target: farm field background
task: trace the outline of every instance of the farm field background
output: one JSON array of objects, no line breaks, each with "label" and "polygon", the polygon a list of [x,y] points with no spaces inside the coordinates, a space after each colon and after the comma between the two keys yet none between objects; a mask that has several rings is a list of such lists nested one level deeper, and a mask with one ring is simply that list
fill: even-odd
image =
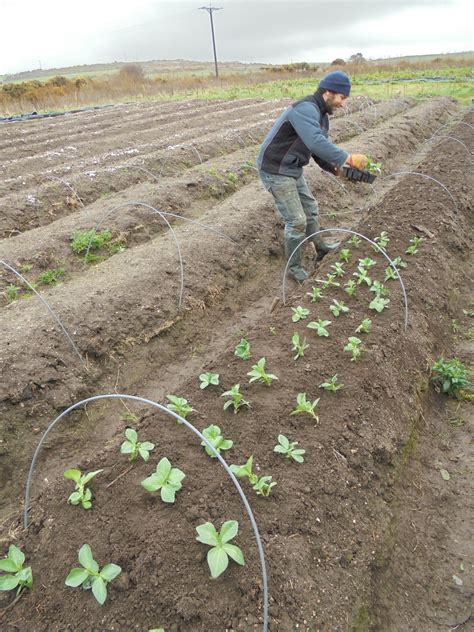
[{"label": "farm field background", "polygon": [[[143,101],[62,116],[0,124],[0,260],[19,271],[59,316],[71,339],[67,339],[39,299],[5,266],[0,280],[1,310],[0,456],[2,544],[14,542],[24,550],[37,580],[13,607],[11,594],[0,595],[0,622],[5,630],[35,631],[84,630],[145,630],[162,626],[167,631],[262,630],[263,588],[255,540],[240,498],[221,465],[207,455],[195,436],[166,414],[123,398],[91,403],[67,415],[47,437],[33,477],[28,530],[22,530],[22,497],[32,454],[48,424],[72,403],[101,393],[137,395],[167,406],[170,393],[186,398],[193,408],[188,418],[200,431],[214,423],[233,443],[224,460],[241,466],[253,454],[255,472],[278,483],[266,498],[241,479],[262,535],[269,577],[269,630],[328,630],[436,630],[448,625],[468,630],[474,577],[468,515],[472,510],[472,410],[468,401],[453,401],[432,389],[430,369],[435,358],[459,356],[467,365],[472,361],[472,312],[471,290],[473,113],[467,97],[409,95],[399,88],[381,98],[360,83],[343,112],[332,118],[332,139],[350,152],[363,151],[383,163],[383,172],[372,187],[337,179],[311,166],[306,177],[319,203],[322,225],[375,237],[388,233],[387,254],[406,263],[400,270],[408,298],[408,327],[404,323],[404,296],[398,281],[385,280],[387,261],[365,241],[342,245],[350,251],[340,285],[329,285],[315,303],[309,294],[341,264],[340,249],[313,267],[311,248],[303,252],[313,276],[300,287],[283,278],[282,228],[253,168],[258,146],[276,117],[299,92],[311,91],[309,78],[264,84],[279,96],[185,99],[162,102]],[[233,563],[219,580],[210,580],[205,547],[195,541],[197,525],[210,521],[218,527],[231,518],[240,522],[236,542],[245,555],[245,567]],[[109,587],[109,599],[99,608],[88,591],[70,590],[63,583],[85,541],[98,561],[119,563],[123,572]],[[166,504],[139,485],[164,456],[187,474],[173,504]],[[356,274],[359,259],[373,258],[372,276],[388,287],[390,303],[381,313],[368,309],[374,293],[362,282],[350,297],[342,285]],[[92,481],[93,505],[89,512],[65,502],[73,489],[62,473],[67,469],[104,470]],[[119,449],[129,426],[156,445],[149,462],[130,465]],[[361,335],[363,353],[355,363],[343,348],[363,319],[372,318],[371,332]],[[295,463],[272,451],[281,432],[305,451],[303,464]],[[271,385],[250,384],[247,373],[261,357],[278,380]],[[223,411],[223,393],[237,383],[251,407]],[[308,415],[290,415],[300,392],[317,403],[318,420]],[[291,341],[295,331],[310,344],[304,356],[295,360]],[[317,319],[329,319],[329,337],[318,337],[306,324]],[[205,371],[220,373],[220,385],[201,389],[198,376]],[[103,236],[88,253],[77,244],[90,229]],[[250,342],[251,359],[238,359],[233,351],[243,337]],[[336,374],[344,387],[333,394],[319,386]],[[345,302],[350,311],[337,317],[329,309],[334,299]],[[293,307],[308,308],[309,317],[293,323]],[[405,254],[414,237],[423,238],[416,255]]]}]

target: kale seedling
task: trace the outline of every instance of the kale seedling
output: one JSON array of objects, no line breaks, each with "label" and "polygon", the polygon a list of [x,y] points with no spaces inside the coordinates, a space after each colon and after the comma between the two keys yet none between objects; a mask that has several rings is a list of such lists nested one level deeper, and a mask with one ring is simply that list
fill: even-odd
[{"label": "kale seedling", "polygon": [[252,366],[252,370],[246,374],[250,377],[249,383],[256,381],[264,383],[265,385],[270,386],[274,380],[278,380],[278,377],[275,375],[270,373],[266,373],[265,368],[266,359],[262,357],[256,364]]},{"label": "kale seedling", "polygon": [[248,360],[251,356],[250,349],[250,345],[248,341],[244,338],[242,338],[237,346],[235,347],[234,354],[235,355],[240,358],[244,360]]},{"label": "kale seedling", "polygon": [[220,397],[230,397],[231,399],[226,402],[223,407],[226,411],[232,404],[234,408],[234,414],[236,414],[241,407],[244,406],[250,407],[250,402],[244,399],[242,394],[240,392],[240,384],[236,384],[231,387],[231,389],[223,393]]},{"label": "kale seedling", "polygon": [[357,361],[359,357],[360,357],[362,353],[362,349],[360,349],[361,341],[359,338],[352,336],[348,338],[348,343],[344,347],[344,351],[352,353],[351,361]]},{"label": "kale seedling", "polygon": [[337,262],[333,265],[330,267],[334,269],[334,273],[336,277],[341,277],[345,275],[345,272],[343,264],[339,262]]},{"label": "kale seedling", "polygon": [[341,313],[345,313],[349,312],[349,308],[345,305],[343,301],[339,301],[335,299],[333,299],[333,305],[329,306],[330,311],[333,313],[334,317],[338,317]]},{"label": "kale seedling", "polygon": [[408,264],[402,260],[400,256],[397,256],[392,262],[398,269],[407,268],[407,266]]},{"label": "kale seedling", "polygon": [[312,303],[316,302],[318,299],[323,297],[322,290],[322,289],[314,287],[312,287],[311,292],[308,292],[305,294],[309,296]]},{"label": "kale seedling", "polygon": [[353,274],[357,279],[357,285],[362,285],[360,284],[364,283],[370,287],[372,283],[372,279],[369,276],[366,268],[358,266],[358,272],[354,272]]},{"label": "kale seedling", "polygon": [[293,322],[297,322],[300,320],[304,319],[309,315],[310,311],[310,310],[301,306],[297,306],[296,308],[291,308],[293,312],[292,319]]},{"label": "kale seedling", "polygon": [[395,280],[398,278],[396,273],[394,269],[390,264],[385,270],[385,275],[384,280],[387,281],[391,280]]},{"label": "kale seedling", "polygon": [[31,588],[33,581],[32,569],[29,567],[23,568],[25,557],[24,553],[13,544],[10,544],[7,556],[0,560],[0,571],[7,573],[0,575],[0,591],[5,591],[17,589],[17,597],[24,588]]},{"label": "kale seedling", "polygon": [[276,482],[272,482],[272,476],[267,476],[259,477],[253,473],[253,455],[251,455],[245,464],[241,466],[235,465],[230,466],[231,471],[239,478],[247,478],[255,491],[256,491],[257,495],[261,495],[265,497],[269,496],[272,490],[277,484]]},{"label": "kale seedling", "polygon": [[285,454],[288,459],[292,459],[297,462],[300,463],[304,462],[303,454],[305,454],[305,449],[295,449],[299,442],[290,442],[286,436],[281,433],[278,437],[278,443],[280,444],[275,446],[273,452]]},{"label": "kale seedling", "polygon": [[458,397],[460,390],[468,385],[468,373],[466,368],[461,361],[457,358],[447,361],[442,358],[434,363],[432,367],[433,374],[432,381],[436,384],[441,385],[442,392],[454,397]]},{"label": "kale seedling", "polygon": [[381,297],[382,296],[377,296],[370,302],[369,307],[369,309],[375,310],[379,313],[383,311],[388,305],[390,303],[390,299],[386,299]]},{"label": "kale seedling", "polygon": [[127,428],[125,431],[125,435],[127,440],[122,443],[120,450],[121,454],[129,454],[129,461],[135,461],[138,457],[139,454],[146,463],[149,459],[149,452],[154,449],[155,445],[152,443],[147,441],[139,443],[137,431],[132,428]]},{"label": "kale seedling", "polygon": [[350,296],[352,296],[355,292],[356,288],[356,284],[354,280],[350,279],[351,280],[348,280],[344,287],[344,291]]},{"label": "kale seedling", "polygon": [[361,239],[356,235],[354,235],[348,240],[348,244],[352,245],[356,247],[358,247],[361,243]]},{"label": "kale seedling", "polygon": [[[194,410],[188,403],[186,399],[173,395],[167,395],[167,398],[171,403],[167,405],[167,408],[172,411],[179,415],[186,420],[188,414]],[[181,420],[177,419],[177,424],[182,424]]]},{"label": "kale seedling", "polygon": [[369,333],[372,324],[372,320],[369,318],[364,318],[358,327],[356,328],[355,333]]},{"label": "kale seedling", "polygon": [[370,287],[370,291],[374,292],[378,297],[388,297],[390,294],[390,290],[386,287],[379,281],[378,280],[374,280],[372,286]]},{"label": "kale seedling", "polygon": [[207,561],[211,574],[214,579],[220,576],[228,568],[228,558],[230,557],[241,566],[245,565],[244,557],[240,548],[235,545],[228,543],[238,534],[238,522],[234,520],[224,522],[219,533],[215,528],[213,524],[209,522],[199,525],[196,529],[198,535],[196,540],[212,547],[208,552],[207,557]]},{"label": "kale seedling", "polygon": [[[233,445],[233,441],[226,439],[221,435],[221,431],[218,425],[210,425],[202,431],[202,434],[215,449],[219,453],[223,450],[229,450]],[[213,458],[217,458],[213,451],[210,449],[204,441],[202,441],[201,444],[205,449],[206,453]]]},{"label": "kale seedling", "polygon": [[359,271],[361,268],[368,269],[369,269],[375,265],[376,265],[376,261],[369,257],[367,257],[363,259],[359,259],[359,263],[358,267]]},{"label": "kale seedling", "polygon": [[141,482],[141,484],[146,491],[153,492],[160,490],[161,499],[167,503],[175,503],[175,495],[182,487],[181,481],[185,478],[185,474],[178,468],[172,468],[170,461],[164,456],[157,465],[155,472]]},{"label": "kale seedling", "polygon": [[296,360],[300,357],[303,357],[306,349],[309,348],[309,344],[306,341],[306,336],[301,342],[300,337],[298,332],[294,332],[292,339],[292,350],[297,352],[295,356],[294,355],[294,360]]},{"label": "kale seedling", "polygon": [[90,488],[86,488],[87,483],[104,470],[103,469],[82,475],[81,471],[77,469],[69,469],[64,472],[64,478],[73,480],[75,483],[75,491],[68,497],[68,503],[75,505],[81,504],[84,509],[90,509],[92,505],[91,498],[92,500],[92,493]]},{"label": "kale seedling", "polygon": [[316,330],[317,335],[321,337],[329,337],[329,333],[326,328],[332,322],[326,320],[318,319],[317,321],[313,321],[309,322],[307,326],[308,328]]},{"label": "kale seedling", "polygon": [[75,587],[82,585],[83,589],[91,589],[94,596],[100,605],[103,605],[107,597],[107,584],[114,580],[121,572],[121,567],[112,563],[106,564],[100,571],[98,563],[93,558],[90,546],[88,544],[84,544],[79,551],[78,558],[82,566],[73,568],[69,573],[65,581],[66,586]]},{"label": "kale seedling", "polygon": [[409,240],[411,245],[410,245],[405,252],[405,254],[411,255],[415,255],[418,251],[418,246],[422,243],[423,239],[424,238],[416,236]]},{"label": "kale seedling", "polygon": [[339,254],[339,260],[342,262],[348,262],[350,258],[351,254],[351,251],[348,249],[342,249]]},{"label": "kale seedling", "polygon": [[328,273],[326,277],[326,279],[323,283],[322,288],[326,289],[331,286],[336,287],[340,287],[340,283],[339,283],[335,281],[336,276],[337,275],[332,273]]},{"label": "kale seedling", "polygon": [[297,396],[297,405],[295,409],[289,415],[294,415],[304,413],[311,415],[317,422],[319,419],[315,412],[315,408],[316,408],[321,398],[318,398],[312,402],[307,400],[306,399],[306,393],[299,393]]},{"label": "kale seedling", "polygon": [[211,385],[219,385],[219,374],[211,372],[206,372],[199,375],[200,383],[200,389],[204,389]]},{"label": "kale seedling", "polygon": [[[375,237],[373,241],[382,249],[385,250],[390,240],[386,231],[382,231],[380,235],[376,237]],[[376,251],[374,252],[379,252],[378,248],[372,247]]]},{"label": "kale seedling", "polygon": [[337,374],[333,376],[327,381],[319,385],[319,388],[324,388],[324,390],[332,392],[336,392],[341,389],[343,388],[344,384],[339,384],[337,381]]}]

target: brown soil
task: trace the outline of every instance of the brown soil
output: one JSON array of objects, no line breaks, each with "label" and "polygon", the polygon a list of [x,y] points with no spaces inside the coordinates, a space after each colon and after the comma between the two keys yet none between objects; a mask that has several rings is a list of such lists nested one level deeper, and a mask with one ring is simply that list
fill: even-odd
[{"label": "brown soil", "polygon": [[[269,576],[270,631],[438,630],[449,625],[467,630],[474,579],[468,527],[468,469],[472,462],[468,408],[445,411],[446,399],[431,389],[428,367],[441,355],[471,359],[468,347],[456,347],[449,329],[453,318],[468,326],[467,278],[472,224],[470,158],[456,143],[423,144],[444,122],[451,122],[451,134],[472,146],[472,131],[456,122],[473,120],[448,99],[435,99],[413,107],[390,102],[334,122],[334,138],[348,148],[366,151],[384,163],[385,174],[411,170],[439,179],[453,194],[456,204],[427,178],[412,176],[382,179],[373,190],[322,176],[314,166],[307,173],[327,225],[346,226],[372,238],[384,230],[390,235],[389,255],[401,255],[409,264],[402,272],[409,300],[409,327],[404,331],[401,288],[392,280],[389,309],[380,314],[367,310],[372,293],[362,285],[351,299],[341,289],[327,290],[321,303],[311,304],[306,294],[314,280],[323,278],[339,255],[327,256],[302,287],[289,286],[290,300],[270,310],[280,292],[284,262],[279,225],[270,200],[248,171],[241,172],[234,191],[219,182],[218,195],[209,194],[214,171],[227,175],[252,156],[253,144],[229,140],[225,157],[165,179],[166,190],[157,191],[149,184],[123,184],[114,199],[64,213],[61,219],[0,242],[0,259],[34,263],[33,274],[56,260],[68,263],[67,281],[45,292],[87,360],[86,372],[36,299],[17,300],[3,309],[0,342],[3,381],[0,391],[0,466],[5,546],[14,541],[24,549],[36,582],[2,618],[5,630],[66,631],[146,630],[161,626],[167,631],[262,629],[262,586],[254,537],[239,497],[220,465],[208,458],[193,435],[165,414],[128,402],[106,401],[69,414],[50,435],[35,472],[29,530],[22,532],[18,509],[27,467],[41,432],[56,415],[79,399],[104,392],[136,394],[165,404],[169,392],[188,398],[195,410],[189,418],[200,430],[215,422],[235,444],[225,456],[228,463],[242,463],[253,453],[258,473],[271,475],[278,485],[268,498],[260,498],[244,483],[262,535]],[[166,192],[176,194],[178,212],[225,232],[236,244],[184,222],[175,224],[185,263],[185,309],[177,310],[179,280],[175,242],[155,224],[134,236],[133,220],[147,221],[144,211],[119,216],[110,227],[127,235],[127,249],[90,268],[77,265],[66,248],[73,226],[90,227],[114,204],[138,198],[166,207]],[[228,519],[239,520],[237,543],[246,555],[245,568],[232,564],[220,580],[211,581],[205,559],[206,547],[195,542],[195,527],[208,520],[219,526]],[[110,586],[107,603],[100,608],[90,593],[64,587],[65,575],[77,563],[77,550],[87,541],[99,563],[116,562],[124,571]],[[138,485],[163,455],[187,474],[175,505],[167,506]],[[138,463],[129,471],[126,458],[119,454],[128,410],[137,415],[139,434],[157,445],[149,464]],[[93,481],[94,504],[90,512],[65,504],[72,486],[61,477],[66,467],[105,471]],[[308,306],[312,318],[332,319],[329,339],[319,338],[301,322],[291,323],[291,306]],[[374,322],[370,334],[362,335],[364,352],[359,362],[351,362],[342,348],[361,320],[369,314]],[[221,393],[237,382],[253,406],[234,415],[223,411]],[[272,451],[281,432],[306,450],[304,464],[291,463]],[[270,387],[248,384],[247,371],[262,356],[279,379]],[[319,424],[306,415],[289,416],[300,391],[319,401]],[[354,273],[358,258],[373,256],[377,261],[374,277],[383,281],[384,260],[363,244],[354,248],[347,270]],[[303,359],[294,362],[290,338],[296,330],[311,343]],[[252,343],[252,361],[243,362],[232,353],[242,334]],[[209,369],[220,373],[220,386],[199,390],[198,374]],[[325,393],[318,385],[336,373],[345,387],[338,393]],[[346,302],[351,312],[334,319],[328,308],[333,297]],[[425,238],[416,256],[403,255],[414,234]],[[46,141],[48,121],[38,122],[39,146]],[[448,421],[454,414],[466,421],[464,427],[452,427]],[[125,123],[119,115],[110,123],[109,134]],[[450,482],[439,477],[440,466],[452,472]],[[63,141],[68,144],[67,123],[62,121]],[[8,594],[1,597],[0,608],[13,600]],[[453,583],[452,575],[462,576],[462,587]],[[71,116],[71,134],[79,130]],[[235,115],[226,111],[232,128]]]}]

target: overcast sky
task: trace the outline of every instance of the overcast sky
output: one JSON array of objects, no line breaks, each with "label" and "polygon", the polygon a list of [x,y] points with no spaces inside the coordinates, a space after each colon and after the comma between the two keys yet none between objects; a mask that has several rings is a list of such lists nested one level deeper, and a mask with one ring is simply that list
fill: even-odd
[{"label": "overcast sky", "polygon": [[[352,54],[360,52],[367,58],[465,51],[474,49],[471,0],[314,0],[310,1],[286,0],[223,0],[210,5],[223,8],[213,13],[217,45],[218,58],[223,61],[279,63],[303,61],[314,62],[329,62],[338,57],[347,58]],[[0,0],[0,74],[35,69],[117,61],[145,61],[155,59],[180,59],[213,61],[209,14],[200,8],[204,2],[145,0]]]}]

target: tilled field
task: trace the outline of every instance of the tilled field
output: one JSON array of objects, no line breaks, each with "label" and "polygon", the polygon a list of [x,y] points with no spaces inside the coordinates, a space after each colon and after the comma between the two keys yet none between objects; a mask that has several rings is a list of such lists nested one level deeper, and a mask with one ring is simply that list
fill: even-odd
[{"label": "tilled field", "polygon": [[[269,497],[260,497],[243,482],[262,536],[269,577],[270,630],[430,630],[433,603],[443,603],[443,585],[424,609],[408,599],[403,626],[387,606],[377,578],[390,587],[389,565],[397,494],[409,465],[412,434],[442,401],[427,390],[431,359],[450,352],[449,323],[463,305],[470,242],[472,115],[447,98],[417,103],[403,98],[377,104],[361,98],[332,121],[332,138],[350,152],[364,151],[384,163],[383,175],[373,186],[350,184],[310,167],[306,177],[319,202],[322,225],[354,230],[372,239],[385,230],[390,239],[386,252],[407,262],[401,273],[408,295],[409,323],[405,331],[403,294],[397,281],[387,281],[391,301],[381,314],[367,308],[374,295],[363,283],[350,298],[341,287],[328,287],[314,304],[306,293],[333,269],[340,252],[327,256],[304,286],[287,285],[287,305],[281,301],[284,260],[281,229],[270,199],[257,180],[253,165],[259,142],[287,101],[133,105],[1,127],[0,147],[1,190],[0,259],[22,273],[57,313],[74,344],[74,349],[39,299],[29,295],[6,266],[2,271],[0,476],[6,544],[17,538],[34,570],[35,586],[3,615],[5,630],[143,631],[162,625],[166,631],[217,630],[260,630],[263,618],[263,589],[254,536],[238,494],[221,466],[207,456],[196,437],[165,414],[126,400],[106,400],[67,415],[48,437],[34,474],[29,531],[21,532],[18,519],[25,478],[35,446],[50,421],[74,402],[101,393],[126,393],[166,404],[168,393],[185,397],[195,409],[188,418],[200,430],[215,423],[234,444],[225,461],[241,465],[253,454],[255,471],[278,482]],[[218,527],[231,518],[239,521],[238,543],[246,558],[244,569],[233,563],[217,581],[209,579],[205,546],[195,542],[195,527],[209,520]],[[120,577],[110,584],[108,602],[100,608],[90,593],[64,587],[64,580],[86,541],[101,565],[111,561],[123,567]],[[139,486],[163,455],[187,474],[175,504],[168,506]],[[93,482],[93,508],[88,511],[65,503],[72,486],[61,475],[69,467],[103,471]],[[156,446],[149,462],[129,466],[119,450],[125,428],[131,425]],[[95,227],[112,235],[88,263],[71,249],[72,235]],[[344,283],[356,272],[358,259],[372,257],[376,262],[372,276],[383,283],[387,261],[364,242],[352,246]],[[306,450],[304,464],[293,463],[272,451],[281,432]],[[360,336],[364,353],[357,363],[342,349],[365,317],[373,319],[371,332]],[[248,382],[247,371],[262,356],[278,380],[269,387]],[[223,412],[222,393],[238,383],[251,408]],[[307,415],[289,416],[302,391],[313,401],[320,396],[317,421]],[[304,356],[295,361],[290,341],[295,330],[310,343]],[[331,320],[329,338],[319,337],[305,325],[319,318]],[[198,375],[206,370],[220,373],[220,385],[200,390]],[[234,356],[234,347],[243,336],[250,341],[252,357],[247,362]],[[318,387],[336,373],[344,388],[333,394]],[[351,311],[336,318],[328,310],[333,298],[345,302]],[[449,608],[466,609],[467,590],[450,595]],[[292,323],[292,306],[310,309],[308,319]],[[404,254],[413,236],[424,238],[415,256]],[[59,282],[51,287],[44,281],[51,270],[62,270]],[[444,125],[443,134],[455,137],[426,142]]]}]

